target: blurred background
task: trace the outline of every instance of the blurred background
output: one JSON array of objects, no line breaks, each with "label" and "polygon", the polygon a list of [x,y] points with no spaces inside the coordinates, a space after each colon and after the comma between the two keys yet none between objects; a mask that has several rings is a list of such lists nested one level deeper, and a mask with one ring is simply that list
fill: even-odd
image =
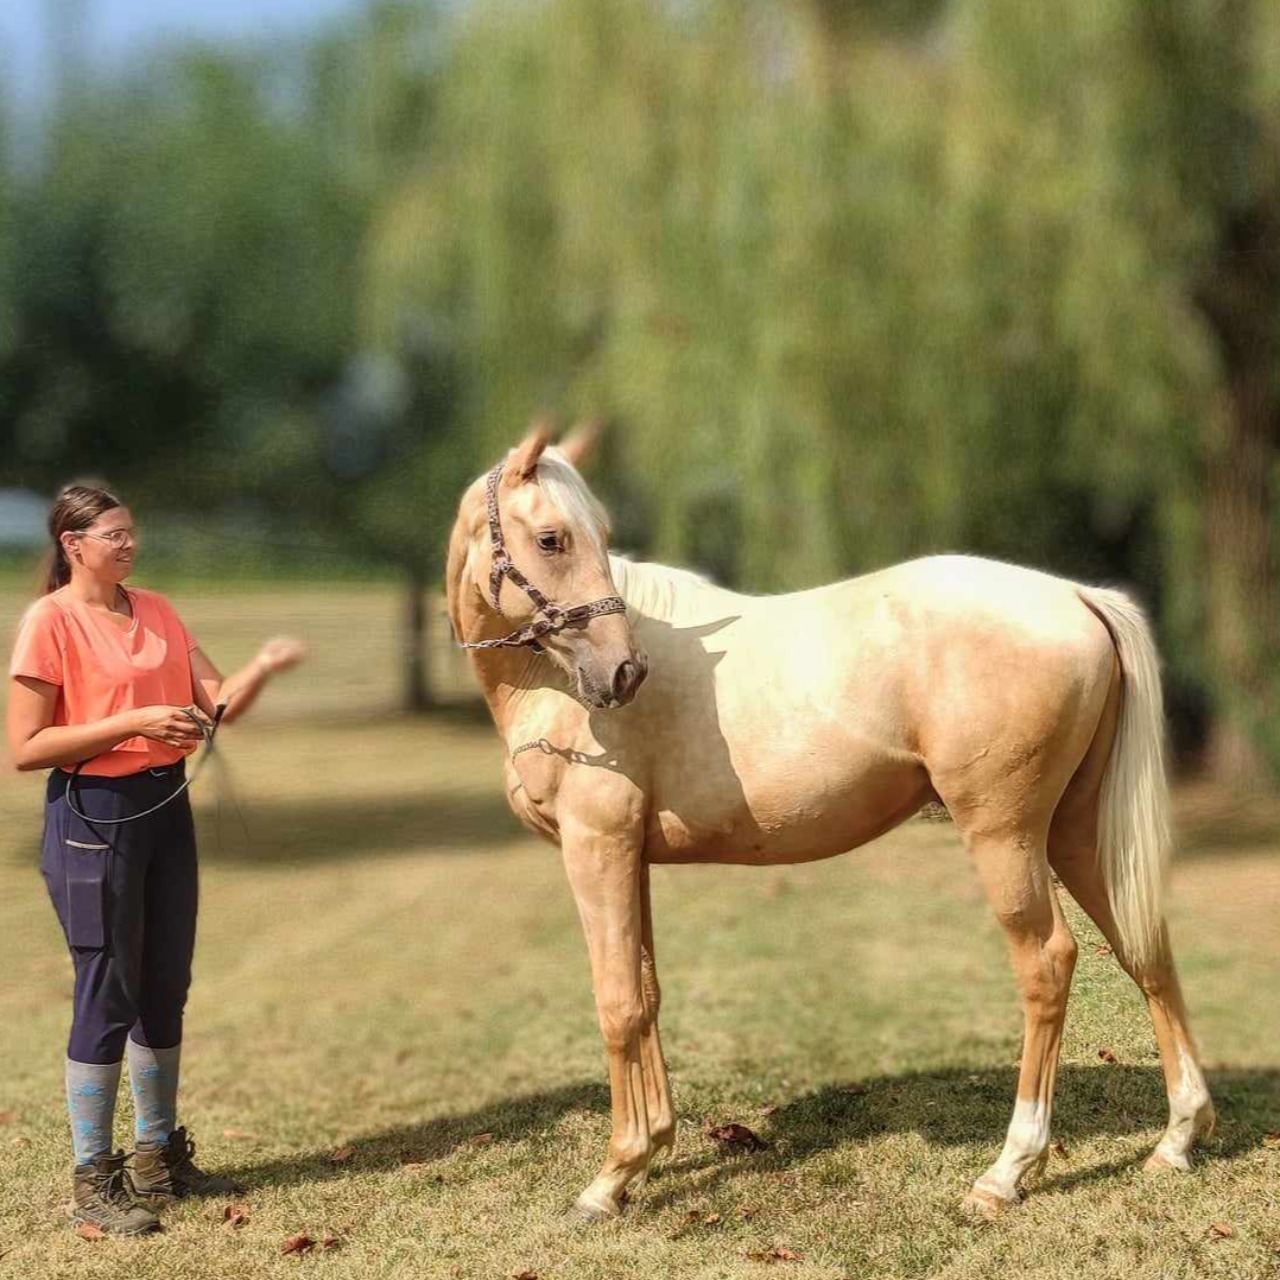
[{"label": "blurred background", "polygon": [[689,564],[749,592],[797,589],[933,550],[977,552],[1134,589],[1158,622],[1179,761],[1187,770],[1256,784],[1280,764],[1275,498],[1280,479],[1280,6],[1260,0],[864,0],[414,0],[231,0],[7,0],[0,16],[3,98],[0,189],[0,536],[11,564],[27,564],[48,494],[71,475],[99,474],[121,488],[149,529],[144,580],[397,583],[402,644],[392,701],[419,709],[440,698],[423,637],[460,488],[518,438],[534,413],[600,417],[612,424],[593,482],[615,517],[615,544],[638,555]]}]

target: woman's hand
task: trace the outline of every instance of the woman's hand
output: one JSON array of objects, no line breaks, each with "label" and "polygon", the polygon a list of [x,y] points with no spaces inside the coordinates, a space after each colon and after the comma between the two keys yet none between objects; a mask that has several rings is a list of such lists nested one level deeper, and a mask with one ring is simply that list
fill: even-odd
[{"label": "woman's hand", "polygon": [[303,642],[292,637],[283,636],[270,639],[263,644],[253,662],[264,675],[273,675],[292,668],[302,661],[307,655],[307,647]]},{"label": "woman's hand", "polygon": [[208,727],[211,723],[207,715],[194,706],[184,708],[160,704],[139,708],[134,714],[137,735],[188,752],[197,748],[205,738],[200,725]]}]

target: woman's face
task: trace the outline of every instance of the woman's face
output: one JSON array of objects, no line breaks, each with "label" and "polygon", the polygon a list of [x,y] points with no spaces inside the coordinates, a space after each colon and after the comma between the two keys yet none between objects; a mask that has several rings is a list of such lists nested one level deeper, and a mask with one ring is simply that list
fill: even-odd
[{"label": "woman's face", "polygon": [[64,534],[62,540],[70,563],[74,566],[79,564],[97,579],[119,583],[126,579],[132,571],[134,556],[138,543],[138,538],[129,509],[122,506],[105,511],[86,530]]}]

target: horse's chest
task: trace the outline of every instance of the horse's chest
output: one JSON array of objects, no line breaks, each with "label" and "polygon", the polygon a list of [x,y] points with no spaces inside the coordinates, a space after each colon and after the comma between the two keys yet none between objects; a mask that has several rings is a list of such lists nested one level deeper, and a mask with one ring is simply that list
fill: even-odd
[{"label": "horse's chest", "polygon": [[515,815],[527,829],[554,842],[559,841],[559,826],[556,816],[556,800],[559,788],[558,772],[544,756],[526,763],[508,761],[506,771],[506,788],[509,805]]}]

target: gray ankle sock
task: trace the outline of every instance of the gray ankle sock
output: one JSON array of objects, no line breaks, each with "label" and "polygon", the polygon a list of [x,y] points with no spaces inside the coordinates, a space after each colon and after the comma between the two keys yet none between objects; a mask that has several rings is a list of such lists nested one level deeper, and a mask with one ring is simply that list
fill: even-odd
[{"label": "gray ankle sock", "polygon": [[77,1164],[84,1164],[112,1150],[114,1112],[122,1062],[103,1064],[80,1063],[67,1058],[65,1066],[67,1107],[71,1125],[74,1157]]},{"label": "gray ankle sock", "polygon": [[136,1139],[138,1143],[165,1143],[176,1126],[176,1105],[179,1076],[180,1044],[169,1048],[156,1049],[136,1043],[132,1038],[127,1043],[130,1082],[135,1106]]}]

